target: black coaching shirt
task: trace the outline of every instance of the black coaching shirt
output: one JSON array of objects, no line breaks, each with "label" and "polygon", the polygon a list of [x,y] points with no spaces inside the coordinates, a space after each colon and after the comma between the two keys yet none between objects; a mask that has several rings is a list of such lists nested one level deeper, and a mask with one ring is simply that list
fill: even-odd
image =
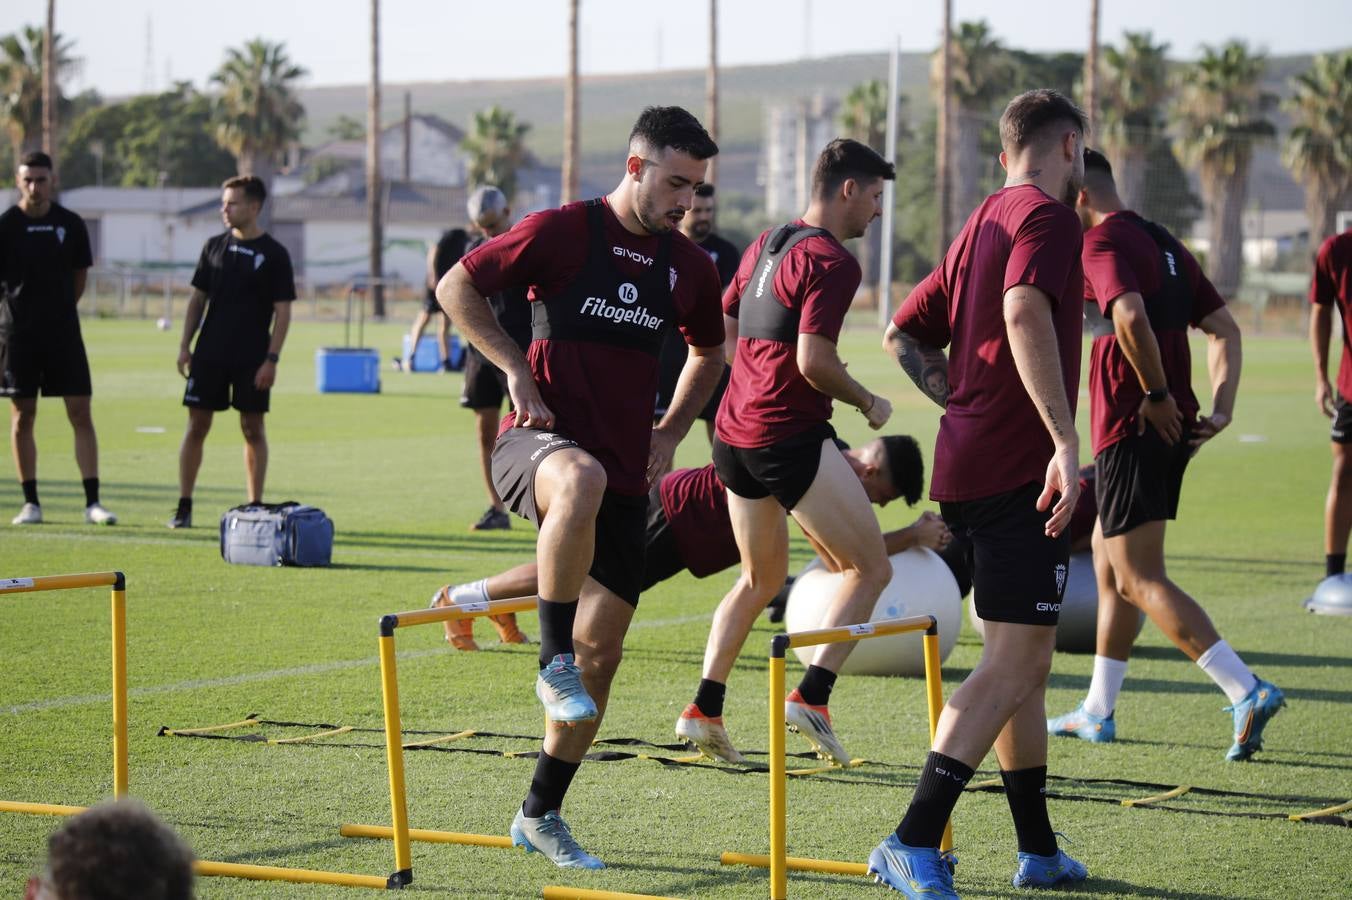
[{"label": "black coaching shirt", "polygon": [[0,215],[0,279],[9,287],[16,336],[42,334],[49,337],[73,329],[78,333],[78,318],[74,285],[75,272],[92,266],[92,255],[86,226],[80,216],[53,201],[45,216],[32,218],[15,205]]},{"label": "black coaching shirt", "polygon": [[296,297],[292,266],[287,250],[267,233],[250,240],[239,240],[228,231],[205,242],[191,285],[207,294],[206,315],[194,351],[194,357],[218,362],[252,364],[263,360],[269,344],[274,302],[292,302]]}]

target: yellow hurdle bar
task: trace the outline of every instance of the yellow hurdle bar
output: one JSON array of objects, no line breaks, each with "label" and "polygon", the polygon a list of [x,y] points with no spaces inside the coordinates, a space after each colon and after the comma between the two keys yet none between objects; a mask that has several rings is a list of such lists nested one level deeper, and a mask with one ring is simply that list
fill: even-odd
[{"label": "yellow hurdle bar", "polygon": [[1144,798],[1134,799],[1126,799],[1119,802],[1124,807],[1135,807],[1144,806],[1178,797],[1192,790],[1191,786],[1178,786],[1166,792],[1156,795]]},{"label": "yellow hurdle bar", "polygon": [[786,802],[785,715],[783,698],[785,690],[785,652],[789,645],[788,636],[780,635],[772,639],[769,682],[770,698],[769,702],[770,826],[770,887],[772,900],[787,900],[786,830],[787,825]]},{"label": "yellow hurdle bar", "polygon": [[[864,876],[868,874],[866,864],[853,862],[786,856],[785,861],[786,869],[790,871],[801,871],[850,876]],[[767,855],[725,852],[720,855],[720,865],[740,865],[759,868],[769,868],[771,857]]]},{"label": "yellow hurdle bar", "polygon": [[197,860],[194,864],[194,871],[201,876],[229,877],[254,880],[278,881],[384,889],[393,886],[383,877],[336,872]]},{"label": "yellow hurdle bar", "polygon": [[485,602],[480,601],[455,606],[423,609],[392,614],[395,620],[394,627],[410,627],[416,625],[465,619],[519,612],[535,612],[538,604],[534,597],[527,597]]},{"label": "yellow hurdle bar", "polygon": [[1318,817],[1336,815],[1342,812],[1352,810],[1352,801],[1309,812],[1289,815],[1287,820],[1294,821],[1303,821]]},{"label": "yellow hurdle bar", "polygon": [[654,895],[618,892],[561,886],[543,886],[542,891],[542,900],[677,900],[679,899]]},{"label": "yellow hurdle bar", "polygon": [[[410,828],[407,833],[410,840],[427,843],[455,844],[496,848],[511,849],[513,845],[510,836],[489,835]],[[379,839],[392,839],[396,831],[389,826],[361,824],[345,824],[340,827],[340,836]]]},{"label": "yellow hurdle bar", "polygon": [[35,815],[44,815],[63,816],[74,815],[84,811],[88,807],[14,801],[0,801],[0,812],[8,812]]}]

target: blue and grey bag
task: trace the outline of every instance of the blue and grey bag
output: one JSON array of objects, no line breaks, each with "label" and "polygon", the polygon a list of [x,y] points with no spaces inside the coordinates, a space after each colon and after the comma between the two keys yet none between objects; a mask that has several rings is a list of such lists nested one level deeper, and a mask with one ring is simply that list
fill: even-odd
[{"label": "blue and grey bag", "polygon": [[244,505],[229,510],[220,518],[221,556],[228,563],[265,566],[330,566],[334,534],[334,524],[323,511],[315,507],[290,501],[279,504]]}]

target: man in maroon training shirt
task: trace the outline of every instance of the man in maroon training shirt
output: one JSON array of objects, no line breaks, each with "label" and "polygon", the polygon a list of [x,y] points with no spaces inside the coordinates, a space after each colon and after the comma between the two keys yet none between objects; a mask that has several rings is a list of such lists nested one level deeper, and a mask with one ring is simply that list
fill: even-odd
[{"label": "man in maroon training shirt", "polygon": [[[538,524],[540,671],[535,688],[553,725],[545,739],[528,796],[510,827],[513,841],[566,867],[601,868],[603,863],[577,845],[558,809],[600,722],[642,583],[647,493],[708,398],[722,372],[724,331],[718,313],[718,274],[709,256],[677,231],[717,147],[697,120],[680,107],[648,107],[632,129],[624,177],[608,196],[529,216],[507,233],[471,252],[444,277],[437,297],[474,346],[506,373],[513,412],[505,417],[492,459],[495,487],[511,511]],[[691,350],[670,408],[654,427],[658,355],[666,329],[679,326]],[[525,355],[498,323],[485,297],[515,285],[528,285],[533,317],[532,341]]]},{"label": "man in maroon training shirt", "polygon": [[[1347,449],[1352,442],[1352,337],[1349,332],[1349,311],[1352,307],[1352,228],[1326,239],[1318,251],[1309,296],[1313,306],[1310,333],[1316,371],[1316,403],[1323,414],[1334,421],[1331,429],[1332,473],[1325,509],[1326,576],[1344,573],[1349,533],[1352,528],[1352,456]],[[1336,399],[1327,374],[1334,304],[1341,319],[1343,347],[1338,371]]]},{"label": "man in maroon training shirt", "polygon": [[987,198],[969,218],[938,267],[911,292],[888,328],[883,343],[918,387],[944,409],[936,444],[931,492],[956,539],[971,539],[976,612],[987,622],[982,660],[947,702],[906,818],[870,855],[869,868],[882,882],[910,896],[955,898],[949,862],[938,851],[950,814],[973,771],[994,744],[1019,842],[1015,886],[1043,886],[1086,878],[1086,868],[1059,849],[1048,819],[1045,800],[1047,746],[1044,699],[1070,554],[1067,528],[1078,498],[1078,440],[1073,419],[1079,380],[1082,312],[1081,227],[1072,207],[1083,180],[1084,113],[1055,90],[1035,90],[1012,99],[999,120],[1006,187]]}]

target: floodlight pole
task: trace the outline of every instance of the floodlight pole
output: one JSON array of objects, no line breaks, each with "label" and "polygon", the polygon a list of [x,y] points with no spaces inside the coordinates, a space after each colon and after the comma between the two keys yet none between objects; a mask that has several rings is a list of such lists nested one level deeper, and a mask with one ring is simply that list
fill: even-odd
[{"label": "floodlight pole", "polygon": [[[895,191],[895,180],[884,181],[883,206],[881,229],[880,265],[877,291],[878,305],[878,323],[880,328],[885,328],[889,320],[893,263],[893,246]],[[896,37],[890,58],[888,100],[885,143],[885,158],[894,165],[896,161],[896,135],[898,123],[899,61],[900,38]]]}]

